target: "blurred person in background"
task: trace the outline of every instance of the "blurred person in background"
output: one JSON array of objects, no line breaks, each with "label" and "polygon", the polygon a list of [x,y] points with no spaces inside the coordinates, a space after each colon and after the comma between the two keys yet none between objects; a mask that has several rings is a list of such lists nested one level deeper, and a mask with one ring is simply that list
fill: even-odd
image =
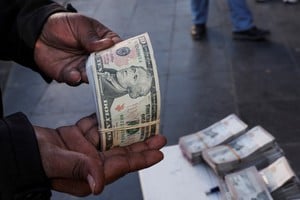
[{"label": "blurred person in background", "polygon": [[[298,0],[281,0],[284,2],[282,3],[290,4],[294,4],[298,3]],[[261,3],[267,2],[272,0],[256,0],[256,2]]]},{"label": "blurred person in background", "polygon": [[[231,19],[233,26],[233,39],[240,40],[250,40],[254,41],[263,40],[271,33],[267,30],[262,29],[256,27],[253,21],[252,14],[247,5],[246,0],[228,0],[229,10],[230,8]],[[206,25],[208,16],[209,0],[190,0],[191,5],[191,9],[192,19],[193,25],[191,31],[192,38],[195,40],[200,40],[204,38],[206,34]]]}]

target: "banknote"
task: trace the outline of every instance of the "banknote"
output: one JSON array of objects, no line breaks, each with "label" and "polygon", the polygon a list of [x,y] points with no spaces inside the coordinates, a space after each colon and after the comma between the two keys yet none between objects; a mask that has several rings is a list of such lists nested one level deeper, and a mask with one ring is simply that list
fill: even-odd
[{"label": "banknote", "polygon": [[296,176],[289,180],[277,189],[272,192],[271,194],[274,200],[299,200],[300,198],[300,182],[299,178]]},{"label": "banknote", "polygon": [[278,159],[270,165],[264,169],[259,172],[263,178],[266,183],[269,190],[270,191],[272,192],[280,187],[285,183],[291,179],[295,176],[295,174],[290,166],[290,165],[287,160],[286,157],[283,156]]},{"label": "banknote", "polygon": [[214,147],[203,150],[202,155],[205,161],[219,176],[223,176],[227,174],[236,170],[245,168],[253,165],[259,168],[259,170],[267,166],[278,158],[282,156],[283,152],[281,148],[277,144],[274,137],[268,132],[260,126],[256,126],[251,129],[242,135],[238,137],[226,144],[219,145]]},{"label": "banknote", "polygon": [[255,167],[252,166],[243,170],[233,173],[229,174],[225,176],[225,182],[231,195],[233,198],[231,199],[240,200],[271,200],[273,199],[268,190],[262,178]]},{"label": "banknote", "polygon": [[228,116],[204,129],[194,133],[183,136],[179,138],[179,147],[181,148],[182,152],[191,163],[196,164],[202,161],[201,152],[205,149],[224,143],[228,142],[242,134],[245,129],[246,131],[247,125],[239,117],[234,114],[227,115]]},{"label": "banknote", "polygon": [[218,178],[218,185],[220,190],[220,194],[221,200],[234,200],[232,194],[231,194],[227,185],[224,179],[219,177]]},{"label": "banknote", "polygon": [[99,131],[101,143],[101,150],[108,150],[114,147],[121,146],[126,146],[136,142],[142,141],[150,137],[159,133],[159,128],[161,104],[161,98],[157,68],[153,50],[148,32],[140,35],[130,38],[119,43],[108,49],[99,52],[95,52],[90,55],[86,65],[89,84],[91,85],[95,99],[97,117],[99,122]]},{"label": "banknote", "polygon": [[262,148],[271,143],[276,139],[261,127],[260,126],[256,126],[244,134],[232,141],[226,145],[220,145],[213,148],[208,149],[205,153],[209,154],[208,155],[214,163],[218,164],[235,161],[242,158],[245,158],[252,153]]}]

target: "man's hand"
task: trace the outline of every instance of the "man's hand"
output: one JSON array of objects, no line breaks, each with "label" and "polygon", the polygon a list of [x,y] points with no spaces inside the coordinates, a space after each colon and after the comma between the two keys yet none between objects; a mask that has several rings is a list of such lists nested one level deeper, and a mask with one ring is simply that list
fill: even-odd
[{"label": "man's hand", "polygon": [[108,48],[121,41],[120,37],[109,29],[97,21],[77,13],[55,13],[48,18],[35,45],[34,56],[35,61],[42,71],[51,78],[59,82],[63,82],[74,86],[79,84],[82,82],[88,82],[85,70],[85,63],[90,53]]},{"label": "man's hand", "polygon": [[111,150],[103,152],[98,152],[95,147],[99,146],[99,137],[97,121],[95,114],[80,120],[75,125],[62,127],[55,129],[44,128],[35,126],[34,127],[38,142],[43,166],[47,176],[51,181],[53,189],[58,191],[72,194],[78,196],[85,196],[92,193],[97,194],[101,193],[105,185],[110,183],[127,174],[153,165],[163,159],[163,154],[158,150],[166,144],[166,139],[163,135],[158,135],[150,138],[144,142],[135,143],[127,147],[123,147],[115,148]]}]

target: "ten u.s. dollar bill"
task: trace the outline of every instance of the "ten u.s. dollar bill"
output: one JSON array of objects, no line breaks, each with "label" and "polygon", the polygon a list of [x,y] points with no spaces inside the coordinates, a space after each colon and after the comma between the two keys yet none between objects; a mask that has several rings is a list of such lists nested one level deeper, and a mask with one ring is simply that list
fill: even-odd
[{"label": "ten u.s. dollar bill", "polygon": [[161,107],[160,102],[161,100],[157,68],[152,47],[148,33],[144,33],[135,37],[130,38],[119,43],[108,49],[99,52],[95,52],[91,54],[87,62],[87,71],[89,82],[92,87],[95,99],[101,144],[101,150],[108,150],[117,146],[126,146],[136,142],[142,141],[158,133],[159,131],[160,111]]}]

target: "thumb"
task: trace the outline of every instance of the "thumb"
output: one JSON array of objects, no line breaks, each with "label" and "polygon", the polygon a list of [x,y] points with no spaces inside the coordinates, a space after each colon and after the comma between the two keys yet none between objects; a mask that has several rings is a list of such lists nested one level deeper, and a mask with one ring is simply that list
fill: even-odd
[{"label": "thumb", "polygon": [[[86,156],[86,155],[81,153],[65,150],[60,149],[49,159],[49,157],[46,159],[52,164],[50,176],[48,175],[51,178],[66,178],[71,179],[84,180],[88,183],[91,190],[93,194],[98,194],[103,191],[104,185],[104,180],[103,167],[100,160]],[[50,160],[54,157],[55,159]]]},{"label": "thumb", "polygon": [[116,43],[110,38],[105,38],[101,39],[97,34],[98,33],[94,32],[93,36],[89,37],[90,38],[82,42],[82,44],[86,50],[87,52],[91,53],[96,51],[100,51],[108,48],[114,45]]}]

